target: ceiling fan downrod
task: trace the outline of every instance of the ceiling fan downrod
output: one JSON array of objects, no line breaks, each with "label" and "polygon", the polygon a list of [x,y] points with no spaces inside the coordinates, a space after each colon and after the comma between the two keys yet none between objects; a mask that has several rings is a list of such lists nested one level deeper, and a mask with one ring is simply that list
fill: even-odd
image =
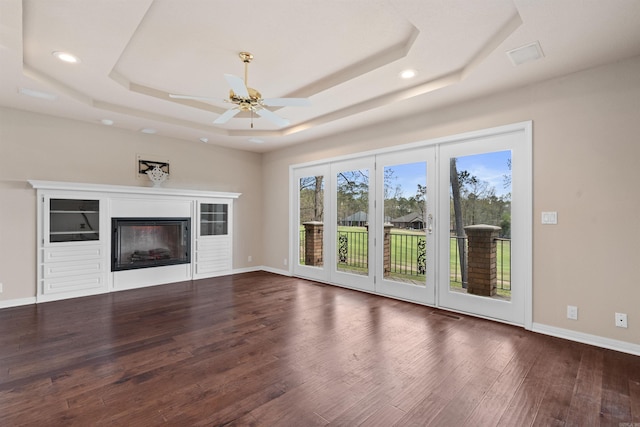
[{"label": "ceiling fan downrod", "polygon": [[253,56],[251,53],[247,52],[240,52],[239,55],[240,59],[244,62],[245,79],[244,80],[245,86],[248,86],[248,64],[253,60]]}]

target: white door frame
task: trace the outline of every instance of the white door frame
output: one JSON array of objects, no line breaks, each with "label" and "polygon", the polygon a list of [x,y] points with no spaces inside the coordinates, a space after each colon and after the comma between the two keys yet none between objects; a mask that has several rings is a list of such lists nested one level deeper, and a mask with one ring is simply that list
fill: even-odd
[{"label": "white door frame", "polygon": [[[325,257],[325,263],[330,265],[330,272],[331,282],[338,285],[374,293],[375,257],[375,251],[373,233],[376,229],[375,208],[375,191],[376,186],[375,165],[375,159],[372,155],[358,158],[331,162],[331,173],[329,191],[331,210],[327,229],[329,229],[329,255]],[[336,265],[338,249],[336,234],[337,230],[337,176],[338,172],[367,169],[369,173],[368,196],[368,225],[369,229],[367,246],[368,252],[368,269],[367,274],[358,274],[339,271]]]},{"label": "white door frame", "polygon": [[314,280],[326,282],[330,281],[330,267],[327,263],[326,251],[329,238],[329,232],[328,227],[323,227],[323,266],[309,266],[300,264],[299,259],[300,236],[299,187],[300,178],[315,176],[324,176],[323,213],[326,222],[328,215],[329,209],[331,209],[329,193],[330,164],[320,164],[306,167],[291,169],[290,174],[290,190],[291,220],[293,225],[290,227],[291,231],[289,262],[291,272],[296,276],[302,277]]}]

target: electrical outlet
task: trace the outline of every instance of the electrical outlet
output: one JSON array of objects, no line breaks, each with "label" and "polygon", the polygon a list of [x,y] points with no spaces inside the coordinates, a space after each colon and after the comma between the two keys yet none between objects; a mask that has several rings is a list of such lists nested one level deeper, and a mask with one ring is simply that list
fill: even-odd
[{"label": "electrical outlet", "polygon": [[569,305],[567,307],[567,318],[573,320],[577,320],[578,318],[578,310],[577,306],[573,306]]},{"label": "electrical outlet", "polygon": [[284,258],[283,262],[284,266],[287,266],[288,261],[287,258]]},{"label": "electrical outlet", "polygon": [[3,285],[0,281],[0,293],[4,292],[3,291]]},{"label": "electrical outlet", "polygon": [[252,262],[252,257],[250,254],[248,257],[248,262]]},{"label": "electrical outlet", "polygon": [[627,320],[627,314],[623,313],[615,313],[615,323],[617,327],[626,328],[628,327]]}]

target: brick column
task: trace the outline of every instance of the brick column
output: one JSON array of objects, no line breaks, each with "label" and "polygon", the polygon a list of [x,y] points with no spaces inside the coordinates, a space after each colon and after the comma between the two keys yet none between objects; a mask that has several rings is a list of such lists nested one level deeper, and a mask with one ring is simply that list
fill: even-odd
[{"label": "brick column", "polygon": [[305,265],[312,266],[323,266],[323,222],[314,221],[302,223],[305,229]]},{"label": "brick column", "polygon": [[390,273],[391,269],[391,241],[391,230],[394,224],[386,223],[384,225],[384,232],[383,237],[384,235],[383,250],[384,250],[383,257],[383,263],[384,269],[383,273],[385,277]]},{"label": "brick column", "polygon": [[499,235],[500,227],[481,224],[464,227],[468,240],[468,283],[467,292],[471,294],[486,296],[494,296],[497,292],[497,248],[496,239]]}]

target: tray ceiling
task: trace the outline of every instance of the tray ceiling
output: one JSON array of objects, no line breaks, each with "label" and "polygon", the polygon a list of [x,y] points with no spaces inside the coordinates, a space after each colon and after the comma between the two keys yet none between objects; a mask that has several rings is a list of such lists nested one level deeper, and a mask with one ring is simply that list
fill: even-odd
[{"label": "tray ceiling", "polygon": [[[640,54],[640,1],[620,0],[601,2],[534,0],[414,0],[318,1],[250,0],[235,2],[216,0],[92,0],[3,0],[0,4],[0,105],[99,124],[102,119],[110,119],[114,126],[134,131],[154,128],[158,134],[196,142],[204,137],[209,143],[258,152],[263,152],[388,120],[394,120],[486,94],[531,83]],[[249,50],[255,58],[249,67],[248,85],[260,91],[264,97],[309,97],[311,107],[283,107],[275,111],[292,122],[281,129],[265,119],[242,113],[221,126],[212,122],[231,105],[222,101],[230,94],[223,73],[243,76],[244,67],[237,54]],[[505,52],[538,41],[544,58],[515,67]],[[82,61],[77,64],[65,64],[51,54],[55,51],[71,52]],[[171,99],[169,93],[219,98],[220,102]],[[398,76],[405,69],[417,70],[416,78],[404,80]],[[49,99],[23,95],[21,88],[47,95]]]}]

